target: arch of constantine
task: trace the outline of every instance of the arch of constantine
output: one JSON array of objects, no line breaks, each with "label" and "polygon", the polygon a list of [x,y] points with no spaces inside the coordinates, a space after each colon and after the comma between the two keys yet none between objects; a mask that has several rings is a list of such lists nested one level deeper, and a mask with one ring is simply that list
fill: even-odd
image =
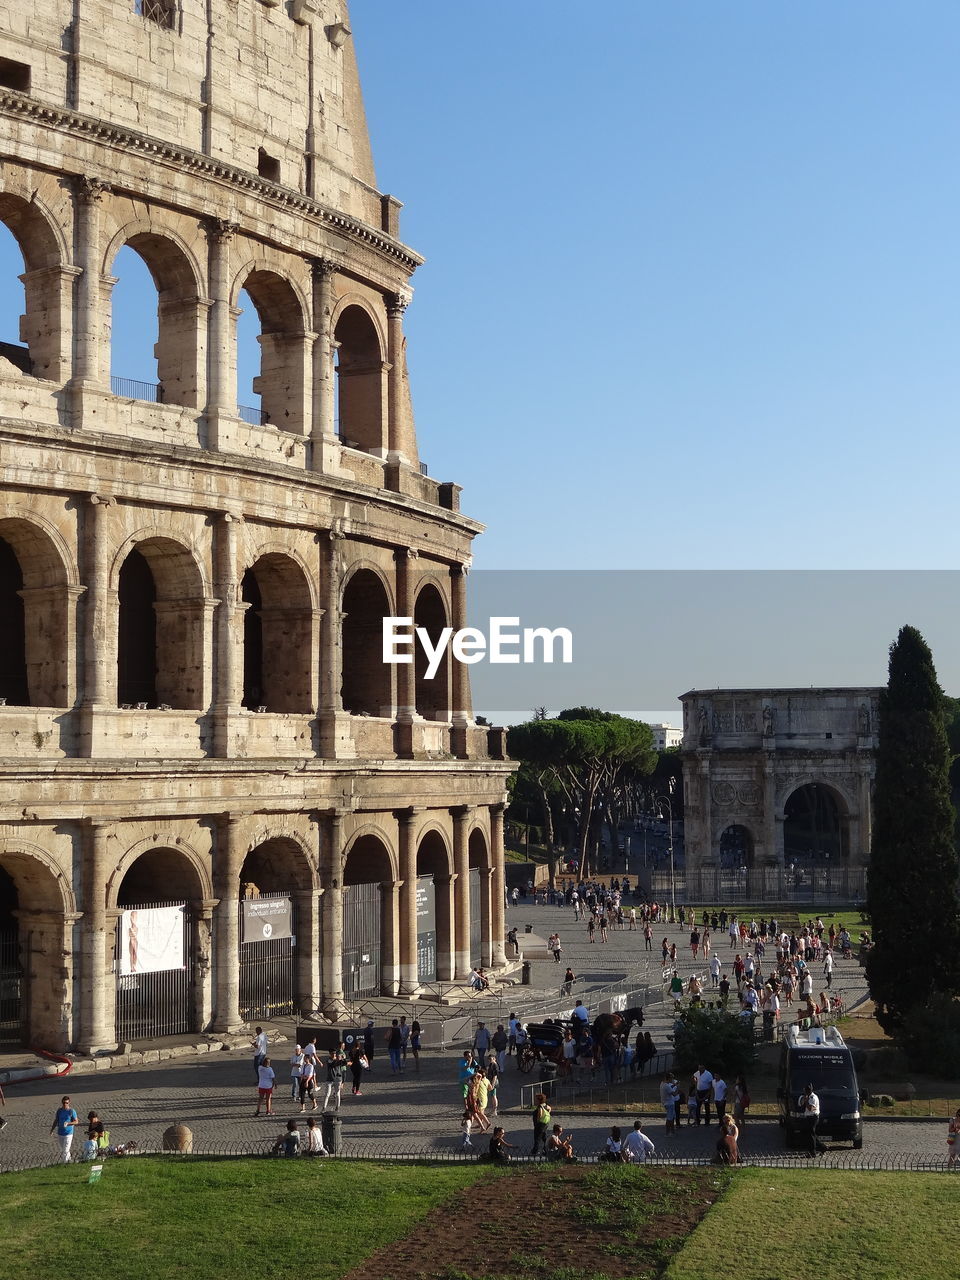
[{"label": "arch of constantine", "polygon": [[[322,1007],[334,1018],[357,996],[416,992],[425,981],[466,978],[472,962],[503,964],[503,812],[508,772],[501,733],[474,722],[466,667],[451,661],[430,681],[419,666],[382,664],[381,618],[408,615],[431,633],[464,626],[466,574],[479,525],[459,512],[459,486],[430,479],[418,456],[402,326],[418,256],[399,239],[399,202],[376,187],[347,10],[342,0],[0,0],[0,219],[23,255],[23,312],[18,333],[0,333],[0,1042],[90,1051],[157,1034],[236,1030],[246,1021]],[[131,251],[145,266],[156,292],[155,381],[134,381],[111,363],[118,272]],[[253,407],[238,401],[237,323],[243,306],[259,326],[260,365]]]},{"label": "arch of constantine", "polygon": [[796,892],[808,897],[856,899],[864,894],[871,835],[871,801],[879,688],[694,690],[682,695],[684,734],[682,749],[687,902],[783,901]]}]

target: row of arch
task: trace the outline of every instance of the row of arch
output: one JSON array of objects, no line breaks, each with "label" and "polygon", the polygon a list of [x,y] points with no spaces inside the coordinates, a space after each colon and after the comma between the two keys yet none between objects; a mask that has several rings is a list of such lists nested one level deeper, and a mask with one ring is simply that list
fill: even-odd
[{"label": "row of arch", "polygon": [[[8,299],[0,311],[0,353],[18,365],[23,373],[62,384],[76,375],[73,335],[83,328],[99,335],[98,369],[83,372],[105,385],[112,374],[116,393],[201,410],[209,405],[214,380],[224,413],[253,410],[254,420],[300,435],[310,433],[311,407],[308,403],[313,341],[322,342],[334,385],[335,427],[346,444],[384,456],[389,446],[387,375],[391,350],[378,291],[346,287],[330,305],[330,314],[319,315],[305,262],[298,278],[269,256],[248,256],[230,266],[222,288],[230,319],[226,351],[219,350],[220,336],[208,333],[215,293],[211,267],[177,228],[163,225],[162,211],[113,231],[88,266],[100,283],[90,301],[97,313],[92,322],[80,314],[70,240],[41,199],[0,192],[1,260],[10,279],[0,298]],[[208,358],[227,363],[214,379],[208,368]],[[12,264],[22,259],[22,275]],[[210,234],[229,243],[219,230]]]},{"label": "row of arch", "polygon": [[[216,603],[194,550],[173,538],[147,532],[126,542],[115,554],[108,575],[108,588],[115,600],[111,630],[115,640],[115,704],[203,711],[207,704],[205,673],[212,665],[209,613]],[[70,668],[73,650],[63,639],[71,633],[71,604],[82,584],[59,537],[30,519],[0,517],[0,697],[10,706],[66,707],[78,682]],[[317,708],[317,631],[331,622],[319,615],[319,589],[305,566],[293,553],[267,552],[241,570],[237,602],[243,620],[237,628],[242,651],[241,706],[281,713],[314,713]],[[382,619],[395,614],[393,584],[375,567],[358,567],[346,579],[340,597],[341,703],[352,715],[391,716],[395,705],[395,667],[382,661]],[[433,678],[427,680],[423,648],[415,651],[414,710],[430,720],[450,718],[452,692],[446,655]],[[442,581],[421,581],[413,594],[413,621],[435,640],[449,621],[449,608]]]},{"label": "row of arch", "polygon": [[[785,800],[782,826],[783,846],[782,854],[784,865],[829,864],[837,865],[850,854],[850,817],[848,805],[840,793],[824,783],[810,782],[797,787]],[[751,869],[755,865],[756,837],[750,826],[743,821],[728,825],[720,834],[717,849],[718,860],[721,867]],[[779,862],[779,850],[774,853]]]},{"label": "row of arch", "polygon": [[[82,993],[103,984],[115,984],[100,994],[108,1019],[100,1031],[113,1041],[171,1033],[202,1032],[231,1025],[242,1019],[312,1008],[345,994],[397,994],[403,963],[401,931],[396,927],[400,864],[389,835],[373,826],[358,833],[344,847],[341,870],[324,884],[309,853],[294,836],[268,836],[246,852],[230,901],[214,896],[216,868],[187,844],[142,842],[116,859],[92,901],[74,892],[60,869],[38,846],[0,844],[0,1045],[37,1042],[50,1048],[89,1041],[92,1028],[81,1026],[92,1004]],[[459,912],[471,914],[477,949],[468,962],[491,963],[491,851],[483,828],[475,825],[468,835],[467,856],[472,888],[454,892],[454,861],[446,833],[430,825],[419,833],[415,856],[416,875],[436,896],[434,933],[435,967],[425,978],[451,980],[464,963],[456,953]],[[152,908],[182,909],[187,938],[181,964],[171,966],[166,987],[154,972],[140,980],[129,925]],[[217,911],[235,914],[252,898],[287,899],[296,914],[296,948],[291,938],[278,938],[266,956],[237,933],[217,929]],[[245,1011],[242,976],[265,962],[275,984],[286,962],[287,982],[269,1010]],[[372,890],[377,913],[361,936],[346,937],[339,932],[345,903],[365,889]],[[377,990],[350,989],[350,948],[372,950]],[[88,926],[105,912],[105,949],[90,951]],[[79,961],[64,978],[63,950],[76,952]],[[74,920],[82,938],[79,947],[70,946]],[[232,991],[240,1009],[222,1007]]]}]

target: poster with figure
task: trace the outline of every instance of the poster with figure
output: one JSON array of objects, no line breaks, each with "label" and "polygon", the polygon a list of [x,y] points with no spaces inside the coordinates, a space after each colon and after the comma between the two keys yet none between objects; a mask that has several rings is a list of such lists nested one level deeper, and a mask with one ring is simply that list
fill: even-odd
[{"label": "poster with figure", "polygon": [[120,974],[124,976],[141,973],[175,970],[185,968],[185,904],[175,906],[135,908],[121,912],[119,957]]}]

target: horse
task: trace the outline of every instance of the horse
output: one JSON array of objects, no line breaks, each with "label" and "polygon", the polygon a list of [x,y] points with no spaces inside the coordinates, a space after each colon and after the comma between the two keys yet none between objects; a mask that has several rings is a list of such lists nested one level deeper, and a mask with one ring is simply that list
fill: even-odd
[{"label": "horse", "polygon": [[626,1038],[635,1022],[639,1029],[644,1023],[643,1007],[634,1007],[621,1012],[601,1014],[595,1019],[592,1030],[595,1044],[603,1046],[612,1038],[615,1041]]}]

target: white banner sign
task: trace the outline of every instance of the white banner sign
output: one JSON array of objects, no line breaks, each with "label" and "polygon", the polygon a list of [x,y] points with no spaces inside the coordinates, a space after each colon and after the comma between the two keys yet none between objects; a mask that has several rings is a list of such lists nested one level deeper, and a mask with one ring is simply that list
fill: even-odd
[{"label": "white banner sign", "polygon": [[120,922],[120,974],[124,975],[181,969],[185,968],[185,904],[167,907],[139,908],[122,912]]}]

